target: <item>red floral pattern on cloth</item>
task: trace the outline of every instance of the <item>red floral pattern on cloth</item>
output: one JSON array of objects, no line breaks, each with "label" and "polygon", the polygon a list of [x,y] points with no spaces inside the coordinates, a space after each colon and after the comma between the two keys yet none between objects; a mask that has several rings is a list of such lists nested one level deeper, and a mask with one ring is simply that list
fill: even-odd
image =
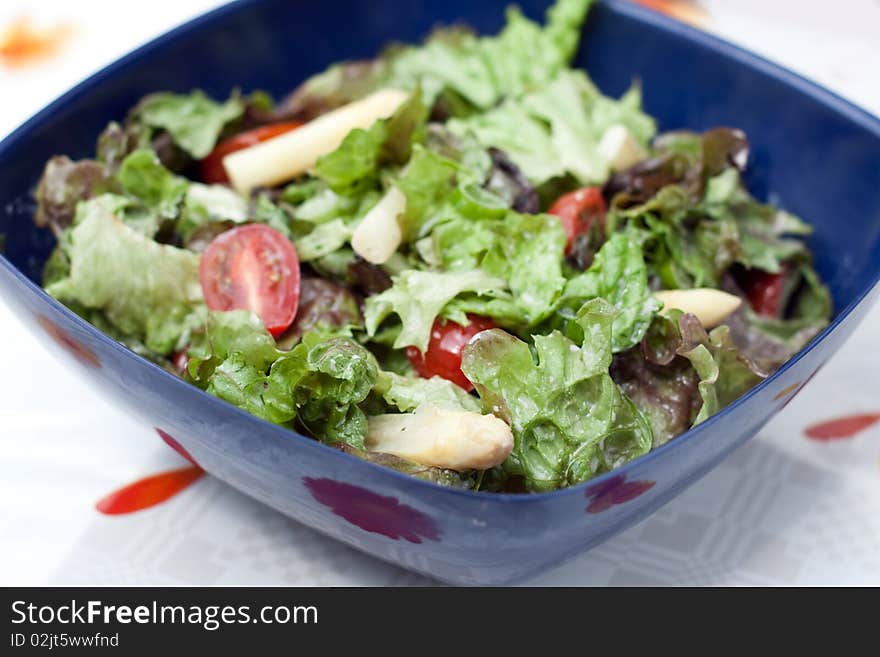
[{"label": "red floral pattern on cloth", "polygon": [[315,500],[352,524],[366,531],[382,535],[395,540],[404,539],[412,543],[419,544],[425,539],[439,542],[441,534],[433,519],[425,514],[409,506],[400,503],[395,498],[382,496],[360,487],[326,478],[317,478],[304,477],[303,482]]},{"label": "red floral pattern on cloth", "polygon": [[656,482],[648,480],[643,480],[627,482],[624,476],[618,475],[605,482],[587,489],[586,494],[589,502],[586,508],[586,513],[600,513],[616,505],[625,503],[638,497],[653,487]]},{"label": "red floral pattern on cloth", "polygon": [[880,421],[880,413],[866,413],[841,417],[814,424],[806,428],[804,432],[807,437],[818,442],[828,442],[851,438]]},{"label": "red floral pattern on cloth", "polygon": [[192,466],[187,467],[154,475],[141,479],[116,490],[104,497],[96,503],[96,509],[100,512],[107,515],[120,515],[142,510],[158,505],[181,492],[197,481],[205,473],[201,468]]}]

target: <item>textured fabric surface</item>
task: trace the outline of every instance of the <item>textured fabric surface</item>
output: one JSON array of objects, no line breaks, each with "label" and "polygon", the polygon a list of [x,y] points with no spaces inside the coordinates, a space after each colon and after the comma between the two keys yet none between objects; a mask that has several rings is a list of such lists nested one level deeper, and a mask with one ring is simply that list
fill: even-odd
[{"label": "textured fabric surface", "polygon": [[[356,552],[276,513],[212,478],[204,477],[175,497],[153,508],[122,516],[100,515],[94,502],[128,482],[187,464],[146,426],[111,406],[52,358],[0,302],[0,344],[5,346],[0,386],[0,584],[165,584],[398,585],[431,583],[415,575]],[[711,585],[880,584],[880,422],[842,441],[818,441],[805,435],[806,427],[841,416],[880,412],[878,332],[880,307],[875,307],[853,338],[765,430],[681,496],[638,525],[580,557],[526,583],[550,585]],[[836,5],[831,16],[820,2],[703,1],[703,26],[819,81],[874,112],[880,114],[880,87],[876,84],[880,47],[873,28],[880,24],[880,3],[856,0]],[[55,58],[18,65],[0,52],[0,84],[5,97],[0,109],[0,134],[6,133],[45,103],[96,68],[161,31],[216,3],[204,0],[121,5],[112,14],[108,4],[89,1],[33,3],[5,0],[0,11],[0,31],[26,12],[39,28],[64,25],[67,35]]]}]

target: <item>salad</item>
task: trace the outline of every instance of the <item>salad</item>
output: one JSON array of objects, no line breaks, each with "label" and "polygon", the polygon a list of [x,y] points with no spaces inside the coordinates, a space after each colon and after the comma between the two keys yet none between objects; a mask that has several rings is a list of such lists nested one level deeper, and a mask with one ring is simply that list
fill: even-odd
[{"label": "salad", "polygon": [[46,291],[125,346],[224,401],[350,454],[433,482],[484,491],[541,492],[581,483],[657,448],[714,414],[773,372],[826,326],[832,311],[831,297],[812,266],[803,220],[754,198],[742,183],[750,152],[746,136],[735,128],[662,133],[643,110],[637,83],[619,99],[604,96],[583,71],[571,67],[590,1],[557,0],[541,26],[511,8],[501,33],[481,37],[462,27],[439,28],[419,46],[393,44],[372,60],[339,63],[307,80],[277,104],[263,91],[214,99],[201,92],[149,94],[98,137],[95,159],[51,158],[36,191],[36,223],[54,231],[58,243],[44,270]]}]

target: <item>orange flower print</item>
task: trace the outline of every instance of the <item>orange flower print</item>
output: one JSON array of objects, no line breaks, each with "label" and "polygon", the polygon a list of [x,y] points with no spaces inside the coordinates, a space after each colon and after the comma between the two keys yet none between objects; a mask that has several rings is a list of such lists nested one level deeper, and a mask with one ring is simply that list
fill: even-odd
[{"label": "orange flower print", "polygon": [[37,26],[28,16],[20,16],[4,28],[0,27],[0,65],[4,65],[10,68],[19,68],[43,62],[60,52],[74,32],[73,25],[62,23],[47,27]]}]

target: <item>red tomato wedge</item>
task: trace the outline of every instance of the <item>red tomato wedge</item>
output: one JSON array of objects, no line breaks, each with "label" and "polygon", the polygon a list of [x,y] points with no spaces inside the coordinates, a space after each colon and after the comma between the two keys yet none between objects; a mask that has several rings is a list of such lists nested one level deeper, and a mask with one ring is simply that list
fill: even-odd
[{"label": "red tomato wedge", "polygon": [[212,151],[200,163],[200,173],[202,181],[207,184],[224,184],[229,182],[223,163],[223,158],[230,153],[248,148],[285,133],[299,128],[302,124],[298,122],[282,122],[263,126],[249,130],[219,142]]},{"label": "red tomato wedge", "polygon": [[782,300],[785,284],[786,271],[783,266],[783,270],[776,274],[757,270],[748,271],[741,282],[745,292],[754,311],[761,315],[772,317],[780,317],[782,310]]},{"label": "red tomato wedge", "polygon": [[570,252],[575,238],[579,235],[587,232],[596,220],[602,221],[607,210],[600,187],[586,187],[568,193],[558,198],[549,209],[548,213],[559,217],[567,237],[565,252],[567,256]]},{"label": "red tomato wedge", "polygon": [[475,315],[468,315],[469,323],[466,327],[451,321],[444,322],[439,319],[435,320],[426,352],[422,354],[420,350],[413,346],[407,347],[406,354],[410,362],[421,377],[428,378],[436,375],[446,379],[469,391],[474,387],[461,371],[462,350],[474,336],[482,331],[498,327],[491,319]]},{"label": "red tomato wedge", "polygon": [[271,227],[261,224],[250,224],[232,229],[217,236],[203,252],[200,264],[200,282],[208,309],[222,311],[240,309],[253,311],[260,316],[268,331],[276,337],[289,327],[296,315],[300,293],[300,265],[294,245],[283,235]]}]

